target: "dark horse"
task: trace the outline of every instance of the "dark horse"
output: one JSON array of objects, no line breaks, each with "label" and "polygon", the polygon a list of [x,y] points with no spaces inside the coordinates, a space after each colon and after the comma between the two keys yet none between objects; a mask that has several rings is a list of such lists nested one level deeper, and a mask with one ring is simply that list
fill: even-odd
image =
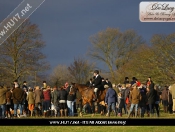
[{"label": "dark horse", "polygon": [[[76,89],[79,91],[82,96],[82,104],[83,106],[88,103],[90,105],[92,113],[92,117],[95,113],[94,108],[94,101],[93,101],[95,97],[94,91],[94,87],[92,88],[89,87],[84,84],[71,83],[71,88]],[[96,102],[98,103],[105,100],[105,96],[107,91],[107,89],[105,89],[98,92],[98,97]]]}]

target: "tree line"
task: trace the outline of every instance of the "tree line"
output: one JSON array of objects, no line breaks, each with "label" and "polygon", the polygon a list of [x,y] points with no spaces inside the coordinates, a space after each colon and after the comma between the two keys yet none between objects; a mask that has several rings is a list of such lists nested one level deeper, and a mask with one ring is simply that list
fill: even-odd
[{"label": "tree line", "polygon": [[71,80],[78,83],[86,83],[92,76],[93,69],[97,69],[96,65],[97,63],[96,61],[104,63],[108,68],[109,73],[107,74],[100,70],[104,77],[108,77],[112,82],[117,83],[122,83],[127,75],[127,77],[131,78],[134,76],[138,78],[143,83],[147,77],[151,76],[155,83],[162,85],[171,84],[175,81],[175,76],[175,33],[168,34],[156,34],[152,36],[149,42],[145,41],[142,36],[138,35],[136,31],[130,29],[122,32],[119,28],[108,28],[93,35],[89,39],[91,44],[87,50],[87,56],[90,58],[91,62],[83,58],[79,57],[75,58],[69,66],[64,65],[60,65],[56,66],[50,75],[42,74],[50,68],[49,64],[46,59],[46,56],[42,53],[42,49],[45,47],[45,43],[42,39],[42,36],[38,27],[36,24],[32,24],[29,20],[26,20],[18,29],[14,31],[10,37],[1,45],[0,52],[0,73],[1,83],[8,84],[16,80],[21,81],[25,80],[29,80],[36,85],[36,82],[41,81],[46,79],[53,85],[61,85],[65,82]]}]

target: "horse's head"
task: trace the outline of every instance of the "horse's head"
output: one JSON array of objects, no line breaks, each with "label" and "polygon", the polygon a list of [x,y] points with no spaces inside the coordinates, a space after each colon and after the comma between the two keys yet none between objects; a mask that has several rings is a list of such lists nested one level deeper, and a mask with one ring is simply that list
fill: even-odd
[{"label": "horse's head", "polygon": [[72,83],[72,81],[70,87],[73,91],[76,91],[77,90],[76,83]]}]

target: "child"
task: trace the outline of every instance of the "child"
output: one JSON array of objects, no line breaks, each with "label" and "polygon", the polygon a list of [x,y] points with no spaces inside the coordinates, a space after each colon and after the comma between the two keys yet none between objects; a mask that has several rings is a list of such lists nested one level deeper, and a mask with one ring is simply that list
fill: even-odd
[{"label": "child", "polygon": [[117,105],[118,111],[118,116],[122,117],[122,108],[124,108],[124,98],[123,100],[122,95],[120,91],[118,94],[118,101]]}]

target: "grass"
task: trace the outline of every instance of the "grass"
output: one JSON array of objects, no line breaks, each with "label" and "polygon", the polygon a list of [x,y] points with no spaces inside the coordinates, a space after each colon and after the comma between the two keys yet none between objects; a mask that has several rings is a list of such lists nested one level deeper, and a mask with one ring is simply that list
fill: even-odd
[{"label": "grass", "polygon": [[[83,131],[90,132],[114,132],[118,131],[123,132],[160,132],[171,132],[175,131],[175,127],[173,126],[126,126],[128,127],[124,126],[19,126],[1,126],[0,129],[1,132],[11,132],[9,131],[18,132],[53,132],[57,131],[62,132],[85,132]],[[162,108],[160,111],[160,117],[158,118],[165,118],[172,119],[174,118],[175,120],[175,115],[173,114],[163,113]],[[96,117],[91,117],[91,115],[87,114],[85,114],[83,118],[92,118],[90,119],[97,118],[109,118],[104,116],[102,117],[98,114],[94,116]],[[123,117],[113,117],[115,116],[109,117],[111,118],[115,118],[120,119],[127,118],[127,115],[123,115]],[[78,117],[73,117],[76,118],[80,118]],[[144,117],[147,118],[151,118],[149,117]]]},{"label": "grass", "polygon": [[1,132],[11,132],[9,131],[18,132],[49,132],[53,132],[57,131],[62,132],[85,132],[83,131],[90,132],[114,132],[118,131],[123,132],[156,132],[173,132],[174,128],[175,127],[167,126],[162,126],[164,127],[157,126],[153,127],[143,126],[131,126],[127,127],[123,126],[90,126],[20,126],[22,127],[14,126],[2,126],[4,127],[0,127],[1,128]]}]

